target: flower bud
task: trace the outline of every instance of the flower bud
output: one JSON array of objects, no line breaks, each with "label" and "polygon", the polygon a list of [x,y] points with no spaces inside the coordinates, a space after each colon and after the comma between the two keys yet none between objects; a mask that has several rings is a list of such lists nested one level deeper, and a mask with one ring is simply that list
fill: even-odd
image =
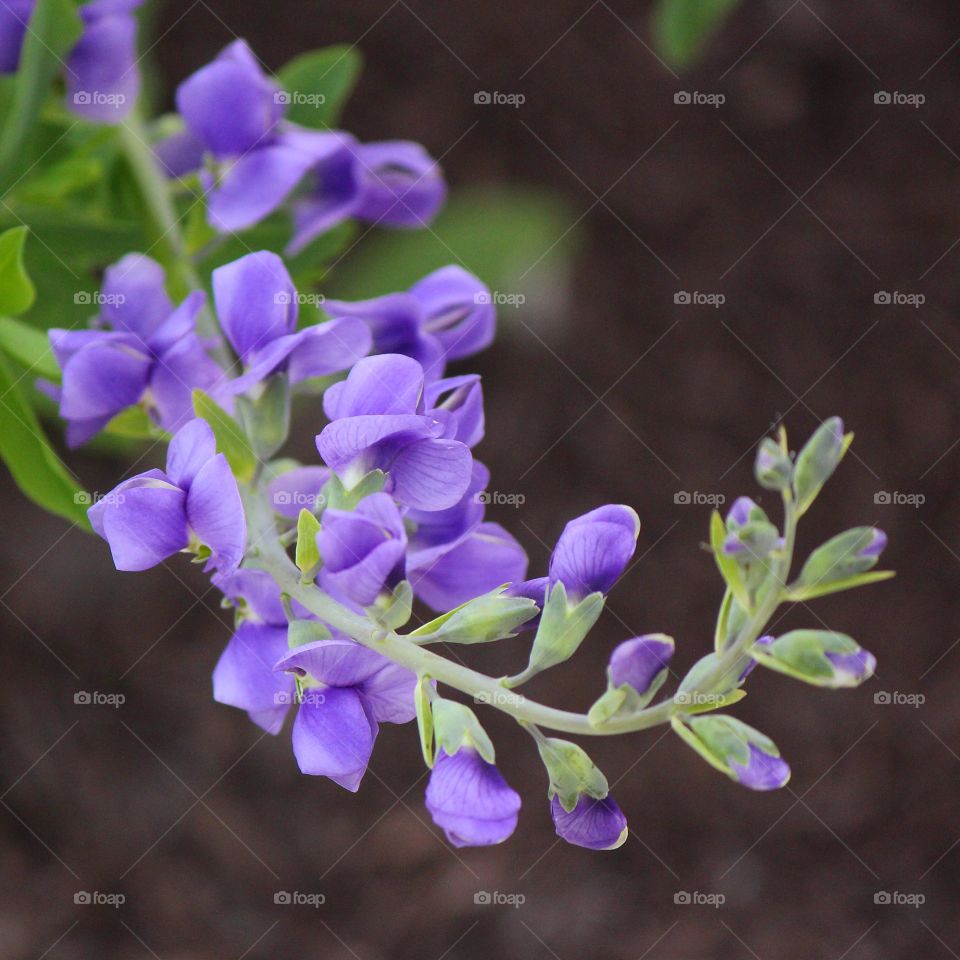
[{"label": "flower bud", "polygon": [[761,646],[755,644],[750,653],[760,665],[816,686],[831,688],[855,687],[871,676],[876,668],[876,658],[845,634],[816,630],[794,630]]},{"label": "flower bud", "polygon": [[537,616],[540,610],[534,601],[525,597],[507,595],[505,587],[501,587],[467,602],[422,626],[409,635],[414,642],[423,643],[443,642],[472,644],[490,642],[515,636],[520,626]]},{"label": "flower bud", "polygon": [[784,490],[789,488],[793,478],[794,467],[789,455],[778,442],[768,437],[763,440],[759,446],[755,462],[755,475],[758,482],[762,487],[772,490]]},{"label": "flower bud", "polygon": [[[871,527],[858,527],[844,532],[826,542],[811,553],[795,583],[790,586],[791,599],[807,599],[855,586],[864,581],[862,575],[874,568],[887,542],[886,534],[881,530]],[[876,575],[868,579],[877,579]]]},{"label": "flower bud", "polygon": [[840,462],[852,438],[852,434],[844,436],[842,420],[836,416],[824,422],[813,435],[797,456],[794,474],[794,489],[796,497],[798,514],[802,515],[809,507]]},{"label": "flower bud", "polygon": [[610,795],[598,799],[582,793],[578,798],[575,806],[570,810],[566,810],[555,795],[551,800],[551,815],[558,835],[568,843],[594,850],[609,850],[618,848],[626,841],[629,831],[626,819],[619,807]]},{"label": "flower bud", "polygon": [[556,738],[537,737],[537,746],[549,778],[549,797],[558,799],[565,810],[570,811],[576,806],[581,795],[585,794],[596,799],[607,796],[608,786],[607,779],[582,748],[571,742]]},{"label": "flower bud", "polygon": [[710,764],[743,786],[756,790],[778,789],[786,784],[790,776],[790,768],[780,756],[779,751],[773,741],[755,729],[730,716],[715,715],[682,719],[675,717],[672,721],[673,729]]},{"label": "flower bud", "polygon": [[619,713],[631,712],[642,708],[650,702],[662,685],[666,677],[669,663],[674,653],[674,639],[663,634],[651,634],[633,638],[618,645],[611,655],[607,671],[608,681],[607,691],[591,707],[588,717],[592,724],[600,725]]}]

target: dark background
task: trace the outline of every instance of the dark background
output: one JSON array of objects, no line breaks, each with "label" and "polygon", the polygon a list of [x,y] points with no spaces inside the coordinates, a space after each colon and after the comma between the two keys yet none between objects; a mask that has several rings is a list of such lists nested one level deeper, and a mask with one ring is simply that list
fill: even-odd
[{"label": "dark background", "polygon": [[[960,10],[944,2],[852,4],[744,2],[692,72],[678,79],[650,53],[647,4],[582,0],[501,4],[201,0],[160,9],[157,53],[168,88],[241,34],[274,69],[296,52],[332,42],[358,42],[369,64],[344,121],[361,138],[411,137],[442,158],[452,189],[511,183],[550,189],[564,199],[581,246],[568,281],[532,270],[509,291],[527,296],[524,310],[503,309],[498,344],[472,365],[485,376],[489,433],[479,451],[500,491],[524,494],[524,506],[491,511],[523,540],[539,573],[566,519],[606,501],[633,503],[644,523],[635,564],[611,597],[608,614],[576,660],[530,687],[554,704],[585,708],[602,687],[602,667],[614,642],[659,629],[677,637],[679,671],[708,650],[720,588],[711,560],[701,549],[710,507],[675,503],[678,490],[727,497],[753,492],[752,448],[779,416],[797,444],[827,415],[841,414],[858,439],[801,531],[802,551],[849,525],[877,523],[889,532],[894,582],[819,601],[778,623],[845,629],[878,654],[878,677],[855,692],[822,692],[758,671],[737,714],[774,737],[794,770],[788,788],[754,795],[723,779],[671,735],[655,731],[588,744],[631,822],[631,839],[616,853],[591,853],[556,842],[544,800],[545,782],[528,738],[491,710],[482,717],[497,741],[499,766],[526,801],[515,837],[497,849],[453,851],[422,808],[423,772],[413,728],[385,728],[359,796],[297,773],[287,734],[265,738],[238,712],[211,702],[209,674],[230,631],[198,571],[181,562],[140,575],[114,573],[106,546],[30,506],[5,478],[0,505],[0,621],[3,629],[2,954],[11,957],[89,958],[452,957],[787,958],[957,957],[958,951],[960,715],[957,710],[960,477],[960,246]],[[92,489],[110,489],[127,465],[82,458],[78,469]],[[521,640],[476,658],[493,671],[517,667],[524,659]],[[523,107],[474,105],[476,90],[524,93]],[[323,907],[274,905],[276,890],[325,894]],[[74,905],[78,890],[125,894],[123,907]],[[74,705],[77,690],[124,694],[123,707]],[[674,103],[677,90],[725,94],[721,108]],[[675,305],[679,290],[724,294],[722,307]],[[876,291],[924,294],[922,307],[875,305]],[[873,103],[879,90],[925,94],[922,107]],[[521,908],[473,903],[478,890],[524,895]],[[722,907],[674,904],[677,891],[725,895]],[[926,897],[923,906],[875,904],[879,891]],[[875,503],[878,491],[922,495],[922,506]],[[923,696],[919,707],[875,703],[880,692]]]}]

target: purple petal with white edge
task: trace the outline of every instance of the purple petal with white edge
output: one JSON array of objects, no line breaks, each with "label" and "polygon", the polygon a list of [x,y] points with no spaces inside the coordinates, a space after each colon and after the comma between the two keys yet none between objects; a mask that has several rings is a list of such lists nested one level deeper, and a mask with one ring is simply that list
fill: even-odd
[{"label": "purple petal with white edge", "polygon": [[212,429],[204,419],[194,418],[183,426],[171,440],[167,451],[166,472],[171,482],[185,489],[189,487],[200,469],[216,455],[216,441]]},{"label": "purple petal with white edge", "polygon": [[131,253],[105,269],[101,288],[102,306],[99,318],[116,331],[133,333],[145,343],[175,308],[166,292],[164,270],[154,259],[139,253]]},{"label": "purple petal with white edge", "polygon": [[454,756],[450,756],[441,748],[438,752],[426,791],[425,800],[427,808],[436,824],[444,830],[448,840],[456,847],[493,845],[506,840],[516,828],[521,802],[520,796],[506,782],[495,766],[484,761],[472,748],[462,747]]},{"label": "purple petal with white edge", "polygon": [[459,441],[439,439],[418,440],[403,447],[391,462],[389,468],[391,492],[398,501],[416,509],[429,510],[442,510],[455,505],[467,490],[471,478],[472,456],[468,447]]},{"label": "purple petal with white edge", "polygon": [[[238,602],[242,599],[245,603],[245,616],[251,615],[267,625],[286,628],[287,620],[281,600],[280,589],[270,575],[263,571],[247,568],[242,568],[230,574],[224,575],[217,574],[212,577],[212,581],[231,601]],[[270,663],[270,670],[281,655],[287,652],[285,647]]]},{"label": "purple petal with white edge", "polygon": [[264,75],[248,46],[242,41],[236,41],[228,46],[216,59],[190,76],[178,87],[176,95],[177,108],[193,136],[218,158],[223,158],[240,155],[266,140],[272,134],[284,108],[274,99],[278,87]]},{"label": "purple petal with white edge", "polygon": [[133,345],[133,337],[126,342],[113,339],[92,342],[75,353],[67,363],[63,371],[60,411],[61,416],[69,420],[86,420],[112,416],[139,401],[146,388],[153,360]]},{"label": "purple petal with white edge", "polygon": [[462,542],[421,569],[408,569],[408,575],[415,594],[434,610],[439,612],[449,610],[475,597],[488,592],[505,583],[522,581],[526,574],[528,559],[523,548],[512,535],[498,524],[489,522],[482,524]]},{"label": "purple petal with white edge", "polygon": [[424,379],[422,368],[414,359],[398,354],[384,354],[362,359],[352,369],[346,380],[327,391],[332,397],[325,397],[324,408],[330,420],[367,415],[397,415],[422,413]]},{"label": "purple petal with white edge", "polygon": [[879,557],[887,546],[887,536],[884,531],[877,528],[872,528],[872,535],[871,542],[859,552],[859,556],[864,557]]},{"label": "purple petal with white edge", "polygon": [[244,360],[276,339],[294,331],[297,319],[297,293],[283,261],[271,251],[258,251],[213,270],[212,283],[217,314],[224,333],[239,356]]},{"label": "purple petal with white edge", "polygon": [[335,471],[340,471],[350,466],[364,454],[369,454],[364,458],[368,470],[377,467],[387,468],[392,460],[396,450],[415,441],[436,436],[442,432],[442,424],[430,418],[416,415],[368,415],[351,417],[329,423],[317,437],[317,449],[323,461]]},{"label": "purple petal with white edge", "polygon": [[202,542],[211,549],[212,555],[208,567],[231,573],[243,560],[247,534],[245,514],[235,478],[223,454],[218,454],[198,471],[189,488],[186,506],[189,525]]},{"label": "purple petal with white edge", "polygon": [[482,388],[479,375],[465,375],[436,381],[429,385],[425,393],[426,404],[433,414],[438,408],[450,412],[453,417],[454,432],[447,438],[459,440],[471,448],[482,440],[485,426]]},{"label": "purple petal with white edge", "polygon": [[117,570],[138,571],[149,569],[186,547],[189,539],[185,507],[186,496],[182,490],[159,479],[144,480],[139,477],[140,483],[129,482],[120,486],[96,506],[104,505],[95,525],[102,529],[102,535],[109,545]]},{"label": "purple petal with white edge", "polygon": [[569,812],[564,809],[558,797],[554,796],[551,801],[551,814],[558,836],[571,844],[594,850],[606,850],[615,849],[624,843],[629,833],[626,819],[619,807],[610,795],[600,799],[581,794],[574,809]]},{"label": "purple petal with white edge", "polygon": [[100,4],[92,3],[80,8],[86,22],[82,36],[68,57],[65,74],[68,109],[89,120],[114,124],[123,121],[134,107],[140,90],[140,75],[136,60],[136,21],[130,12],[114,12]]},{"label": "purple petal with white edge", "polygon": [[281,475],[269,483],[267,490],[267,497],[275,513],[290,519],[297,519],[301,510],[305,508],[313,513],[323,504],[322,491],[330,476],[330,470],[324,467],[307,466],[295,468]]},{"label": "purple petal with white edge", "polygon": [[19,64],[21,50],[26,30],[37,0],[5,0],[0,5],[0,74],[8,74],[16,72]]},{"label": "purple petal with white edge", "polygon": [[349,318],[331,320],[305,329],[298,334],[299,339],[289,356],[288,369],[291,383],[297,383],[310,377],[325,376],[351,368],[369,353],[372,341],[370,331],[362,321]]},{"label": "purple petal with white edge", "polygon": [[437,337],[449,359],[458,359],[474,354],[488,347],[495,337],[496,311],[489,288],[475,276],[459,266],[451,265],[433,272],[414,285],[409,292],[420,301],[424,311],[424,331]]},{"label": "purple petal with white edge", "polygon": [[203,162],[204,145],[188,131],[185,130],[165,138],[154,145],[154,155],[169,177],[178,179],[200,168]]},{"label": "purple petal with white edge", "polygon": [[418,677],[409,670],[389,662],[359,686],[363,699],[374,719],[379,722],[405,723],[415,718],[416,714],[414,695]]},{"label": "purple petal with white edge", "polygon": [[202,341],[194,334],[189,334],[158,359],[152,370],[149,385],[150,406],[159,423],[166,431],[175,432],[194,416],[193,399],[193,390],[199,388],[211,393],[223,381],[224,373],[217,363],[208,355]]},{"label": "purple petal with white edge", "polygon": [[356,793],[371,756],[378,725],[366,712],[360,693],[352,688],[327,687],[320,690],[306,690],[293,727],[292,741],[294,753],[303,774],[327,776],[346,789]]},{"label": "purple petal with white edge", "polygon": [[834,682],[842,686],[855,686],[872,676],[876,667],[876,657],[867,650],[860,649],[852,653],[841,653],[826,651],[825,655],[834,668]]},{"label": "purple petal with white edge", "polygon": [[287,626],[279,627],[246,622],[240,625],[224,650],[213,672],[213,694],[216,701],[248,711],[254,721],[271,734],[277,734],[281,729],[287,710],[294,700],[295,682],[291,675],[273,672],[273,663],[287,651]]},{"label": "purple petal with white edge", "polygon": [[747,764],[741,764],[731,760],[729,764],[733,776],[740,784],[751,789],[761,791],[779,789],[787,783],[790,777],[790,768],[783,759],[766,753],[752,743],[748,744],[749,758]]},{"label": "purple petal with white edge", "polygon": [[624,684],[628,684],[639,693],[645,693],[658,674],[669,665],[674,652],[674,645],[654,636],[639,636],[623,642],[616,647],[611,656],[609,663],[609,677],[612,687],[619,687]]},{"label": "purple petal with white edge", "polygon": [[596,591],[607,593],[623,572],[634,553],[639,527],[637,516],[631,508],[621,505],[608,505],[590,512],[568,523],[560,537],[551,557],[549,571],[551,583],[563,582],[569,596],[577,600]]},{"label": "purple petal with white edge", "polygon": [[727,522],[731,522],[738,527],[746,525],[749,521],[751,511],[758,506],[751,498],[743,496],[736,500],[727,514]]},{"label": "purple petal with white edge", "polygon": [[355,151],[358,173],[361,183],[360,196],[354,216],[366,221],[400,227],[420,227],[428,225],[443,204],[446,196],[446,186],[438,164],[421,145],[407,141],[382,141],[359,146]]},{"label": "purple petal with white edge", "polygon": [[276,671],[295,673],[301,676],[309,676],[330,687],[355,687],[361,685],[391,662],[380,654],[351,640],[334,638],[305,644],[285,653],[273,666]]}]

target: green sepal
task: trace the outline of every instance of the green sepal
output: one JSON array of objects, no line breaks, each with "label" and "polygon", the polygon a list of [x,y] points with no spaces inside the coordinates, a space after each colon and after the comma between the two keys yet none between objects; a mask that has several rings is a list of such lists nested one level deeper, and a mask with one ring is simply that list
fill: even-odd
[{"label": "green sepal", "polygon": [[390,594],[379,599],[376,604],[367,609],[379,626],[388,631],[394,631],[404,626],[411,618],[414,595],[409,581],[403,579],[395,586]]},{"label": "green sepal", "polygon": [[24,267],[23,258],[23,250],[28,230],[27,226],[18,226],[6,230],[0,236],[0,314],[15,316],[28,310],[32,305],[36,296],[36,290]]},{"label": "green sepal", "polygon": [[827,420],[817,429],[797,456],[794,472],[794,492],[796,503],[797,515],[802,516],[813,502],[825,483],[833,473],[843,457],[853,439],[853,433],[842,435],[842,421],[836,416]]},{"label": "green sepal", "polygon": [[434,728],[432,704],[432,698],[434,690],[431,678],[426,675],[421,675],[418,679],[414,693],[414,698],[418,731],[423,758],[427,767],[432,768],[434,764]]},{"label": "green sepal", "polygon": [[[864,556],[860,553],[873,543],[877,531],[872,527],[857,527],[846,531],[830,539],[812,552],[805,563],[797,580],[788,587],[789,599],[806,599],[858,585],[857,578],[871,570],[879,560],[878,556]],[[888,572],[881,572],[883,580],[892,574]],[[834,584],[845,584],[838,588]]]},{"label": "green sepal", "polygon": [[532,647],[528,664],[522,673],[503,681],[507,687],[517,686],[544,670],[568,660],[577,650],[599,617],[605,602],[605,596],[600,592],[592,593],[575,604],[570,605],[564,584],[559,581],[548,590],[541,616],[540,622]]},{"label": "green sepal", "polygon": [[322,560],[316,542],[316,536],[320,529],[320,523],[314,514],[306,508],[302,508],[298,516],[297,527],[297,538],[295,552],[295,559],[296,565],[305,578],[312,579]]},{"label": "green sepal", "polygon": [[548,796],[552,799],[556,795],[565,811],[571,812],[576,806],[581,794],[600,799],[608,795],[609,789],[607,779],[583,749],[574,743],[560,739],[537,737],[537,746],[549,778]]},{"label": "green sepal", "polygon": [[514,637],[518,628],[537,615],[539,609],[534,601],[528,598],[505,596],[507,585],[502,585],[487,593],[464,603],[421,626],[408,635],[409,639],[421,644],[440,642],[469,644],[490,642]]},{"label": "green sepal", "polygon": [[719,512],[714,510],[711,516],[710,527],[710,545],[718,569],[725,583],[739,603],[745,610],[750,610],[752,605],[741,567],[735,558],[725,553],[723,548],[727,533],[727,528]]},{"label": "green sepal", "polygon": [[495,762],[495,752],[492,742],[472,710],[464,704],[438,697],[432,703],[432,713],[436,745],[451,757],[463,747],[474,748],[484,760],[491,764]]},{"label": "green sepal", "polygon": [[245,434],[237,422],[207,394],[196,387],[192,393],[194,411],[197,417],[206,420],[214,434],[218,451],[224,454],[237,480],[247,484],[254,476],[258,461]]},{"label": "green sepal", "polygon": [[297,619],[289,622],[287,634],[288,647],[293,650],[310,643],[331,639],[331,634],[328,628],[319,621]]},{"label": "green sepal", "polygon": [[740,689],[738,680],[727,680],[726,684],[720,686],[716,681],[708,687],[704,687],[704,678],[716,668],[720,655],[715,652],[706,655],[698,660],[690,669],[679,685],[673,699],[675,704],[682,709],[684,714],[696,714],[716,710],[737,702],[746,696],[746,692]]},{"label": "green sepal", "polygon": [[125,409],[113,417],[104,428],[104,432],[119,437],[143,440],[158,440],[169,441],[171,435],[152,421],[145,408],[139,404]]},{"label": "green sepal", "polygon": [[285,374],[275,374],[268,379],[262,391],[255,399],[244,396],[237,397],[236,401],[239,418],[249,439],[249,443],[256,457],[265,460],[273,456],[285,443],[289,434],[291,403],[291,393],[289,379]]},{"label": "green sepal", "polygon": [[364,475],[358,482],[348,489],[336,474],[332,474],[325,488],[326,507],[351,512],[363,498],[369,495],[382,491],[387,477],[382,470],[374,470]]},{"label": "green sepal", "polygon": [[815,686],[834,689],[858,686],[872,674],[857,677],[836,668],[826,656],[827,652],[846,655],[859,653],[862,648],[848,635],[831,631],[813,630],[795,630],[782,635],[767,645],[755,645],[749,653],[762,666]]}]

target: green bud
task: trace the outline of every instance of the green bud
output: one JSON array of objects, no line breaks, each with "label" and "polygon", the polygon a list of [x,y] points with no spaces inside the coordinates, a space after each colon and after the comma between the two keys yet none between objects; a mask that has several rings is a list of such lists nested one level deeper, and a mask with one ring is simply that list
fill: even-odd
[{"label": "green bud", "polygon": [[465,705],[458,702],[436,697],[432,705],[432,716],[436,745],[452,756],[463,746],[475,748],[480,756],[489,763],[495,763],[495,754],[493,745],[473,711]]},{"label": "green bud", "polygon": [[296,565],[303,575],[305,580],[312,580],[322,561],[317,547],[316,536],[320,529],[320,524],[315,515],[306,508],[302,508],[298,517],[295,557]]},{"label": "green bud", "polygon": [[879,571],[871,575],[864,575],[875,566],[886,543],[886,535],[874,527],[857,527],[842,533],[823,544],[810,555],[797,579],[789,588],[788,595],[791,600],[805,600],[887,578],[893,575],[891,571]]},{"label": "green bud", "polygon": [[798,515],[802,515],[813,502],[825,483],[833,473],[854,438],[852,434],[844,435],[842,420],[838,417],[833,417],[824,422],[815,432],[797,456],[794,473],[794,488]]},{"label": "green bud", "polygon": [[741,679],[739,674],[720,676],[708,685],[705,680],[716,669],[719,659],[719,653],[710,653],[697,661],[680,683],[673,699],[684,713],[691,714],[711,711],[734,704],[746,696],[746,692],[740,688]]},{"label": "green bud", "polygon": [[603,608],[605,599],[601,592],[591,594],[574,604],[570,604],[563,582],[558,582],[548,591],[527,667],[519,674],[503,681],[509,687],[520,685],[542,671],[565,661],[573,655],[597,620]]},{"label": "green bud", "polygon": [[536,616],[540,610],[530,598],[505,596],[506,586],[501,586],[490,592],[467,602],[423,625],[409,635],[410,639],[422,644],[440,642],[472,644],[490,642],[513,637],[520,626]]},{"label": "green bud", "polygon": [[876,664],[874,656],[862,648],[848,635],[822,630],[795,630],[776,638],[761,638],[749,652],[760,665],[816,686],[831,688],[855,687],[873,675]]},{"label": "green bud", "polygon": [[548,774],[550,782],[548,794],[551,799],[556,795],[565,810],[569,812],[575,808],[581,793],[599,799],[605,797],[609,791],[607,779],[582,748],[571,742],[555,738],[537,738],[537,744],[540,755]]},{"label": "green bud", "polygon": [[790,488],[793,479],[794,467],[786,447],[769,437],[760,442],[755,462],[755,475],[758,482],[762,487],[772,490],[785,490]]}]

